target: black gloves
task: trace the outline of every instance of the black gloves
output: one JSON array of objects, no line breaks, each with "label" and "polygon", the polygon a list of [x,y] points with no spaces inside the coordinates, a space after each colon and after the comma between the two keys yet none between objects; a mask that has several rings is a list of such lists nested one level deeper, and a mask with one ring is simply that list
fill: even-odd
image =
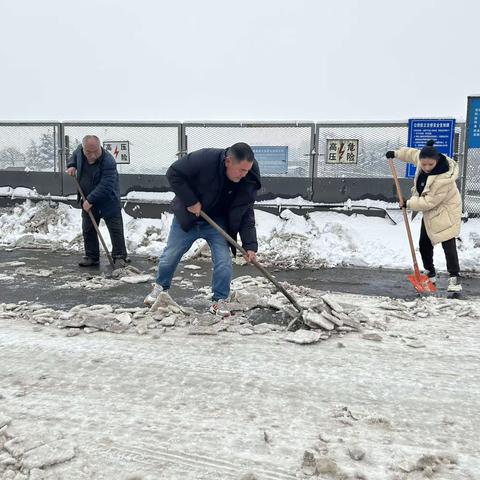
[{"label": "black gloves", "polygon": [[395,152],[393,151],[387,151],[386,154],[385,153],[387,159],[391,159],[395,158]]}]

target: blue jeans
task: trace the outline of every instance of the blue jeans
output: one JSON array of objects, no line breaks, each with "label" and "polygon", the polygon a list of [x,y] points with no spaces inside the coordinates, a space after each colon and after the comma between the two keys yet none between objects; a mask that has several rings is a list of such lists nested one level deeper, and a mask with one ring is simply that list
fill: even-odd
[{"label": "blue jeans", "polygon": [[[173,275],[182,257],[190,248],[195,241],[199,239],[205,239],[211,250],[213,265],[212,290],[213,294],[212,298],[214,302],[220,299],[225,299],[229,296],[232,273],[232,267],[231,252],[227,241],[212,227],[208,223],[201,221],[196,222],[194,226],[187,232],[184,231],[175,217],[174,217],[166,246],[160,258],[159,263],[156,283],[161,286],[166,290],[170,288]],[[225,225],[224,221],[216,219],[217,223],[223,228]]]}]

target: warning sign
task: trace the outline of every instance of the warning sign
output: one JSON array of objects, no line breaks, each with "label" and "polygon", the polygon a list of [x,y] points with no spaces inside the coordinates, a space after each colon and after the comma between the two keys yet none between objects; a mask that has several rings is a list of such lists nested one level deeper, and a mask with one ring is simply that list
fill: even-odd
[{"label": "warning sign", "polygon": [[104,141],[103,146],[104,150],[108,151],[114,158],[117,164],[130,164],[129,145],[129,141]]},{"label": "warning sign", "polygon": [[327,145],[326,164],[358,164],[358,151],[359,139],[327,139]]}]

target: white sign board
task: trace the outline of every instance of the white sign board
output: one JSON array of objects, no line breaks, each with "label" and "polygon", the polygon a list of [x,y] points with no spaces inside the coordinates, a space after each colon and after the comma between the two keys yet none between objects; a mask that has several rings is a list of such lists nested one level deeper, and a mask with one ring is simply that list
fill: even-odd
[{"label": "white sign board", "polygon": [[114,158],[117,164],[130,164],[129,145],[129,141],[104,141],[103,146],[104,150],[108,151]]},{"label": "white sign board", "polygon": [[355,139],[327,139],[327,143],[326,164],[358,164],[358,150],[359,140]]}]

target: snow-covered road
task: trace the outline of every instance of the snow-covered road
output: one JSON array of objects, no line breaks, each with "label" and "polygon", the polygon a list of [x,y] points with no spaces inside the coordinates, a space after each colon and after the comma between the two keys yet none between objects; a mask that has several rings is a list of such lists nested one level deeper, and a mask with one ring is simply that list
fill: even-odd
[{"label": "snow-covered road", "polygon": [[[320,466],[335,474],[317,477],[374,480],[436,478],[444,480],[480,479],[479,417],[480,405],[480,323],[477,317],[444,314],[428,301],[421,307],[432,315],[411,322],[390,316],[382,298],[343,295],[340,299],[356,305],[379,319],[376,342],[355,333],[307,347],[284,342],[281,333],[243,337],[226,333],[216,336],[190,336],[185,329],[170,330],[162,336],[100,333],[67,337],[64,330],[30,324],[19,319],[0,319],[0,413],[10,417],[9,435],[27,442],[51,443],[58,438],[63,449],[73,445],[75,457],[64,463],[35,472],[36,478],[71,480],[96,479],[183,479],[238,479],[250,471],[256,475],[250,478],[277,480],[300,478],[304,451],[311,448]],[[478,301],[439,300],[456,310],[470,308],[479,315]],[[362,460],[352,460],[354,451],[365,455]]]}]

